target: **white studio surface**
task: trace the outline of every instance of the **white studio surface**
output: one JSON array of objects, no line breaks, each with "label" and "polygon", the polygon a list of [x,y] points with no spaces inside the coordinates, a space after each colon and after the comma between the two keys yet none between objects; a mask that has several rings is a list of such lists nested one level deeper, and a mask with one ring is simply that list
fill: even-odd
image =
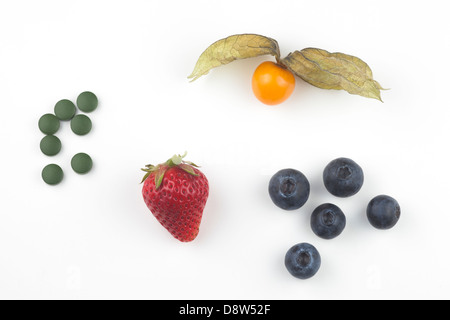
[{"label": "white studio surface", "polygon": [[[446,206],[449,194],[449,147],[448,58],[450,22],[444,1],[265,1],[31,1],[0,1],[0,103],[3,121],[0,127],[2,176],[0,187],[0,299],[436,299],[450,298],[449,213]],[[389,90],[381,92],[384,103],[338,91],[319,90],[298,79],[294,93],[284,104],[272,107],[261,104],[253,95],[250,80],[254,69],[270,56],[238,61],[216,69],[191,84],[187,79],[201,53],[216,40],[238,33],[258,33],[278,40],[282,56],[309,46],[355,55],[369,64],[377,81]],[[159,163],[187,150],[187,159],[200,164],[210,183],[210,194],[198,237],[191,243],[179,243],[158,223],[145,206],[141,196],[142,166]],[[59,155],[50,158],[40,153],[37,121],[42,114],[50,112],[59,99],[74,99],[85,89],[94,92],[100,100],[98,109],[92,113],[93,131],[85,137],[75,136],[64,122],[58,134],[64,146]],[[269,178],[278,170],[290,167],[304,172],[311,184],[311,195],[305,206],[292,213],[274,207],[267,192]],[[342,156],[354,159],[365,171],[365,183],[358,195],[341,200],[327,193],[320,178],[327,162]],[[322,255],[322,267],[314,278],[304,281],[293,278],[284,267],[285,251],[298,242],[310,242]],[[347,215],[347,227],[339,238],[328,241],[315,237],[308,224],[313,208],[324,202],[336,203]],[[388,194],[399,201],[403,213],[395,229],[379,232],[368,224],[364,209],[371,198],[379,194]],[[88,175],[78,175],[70,169],[70,157],[77,152],[85,152],[93,156],[94,168]],[[59,186],[50,187],[41,180],[40,172],[47,163],[59,163],[66,174]]]}]

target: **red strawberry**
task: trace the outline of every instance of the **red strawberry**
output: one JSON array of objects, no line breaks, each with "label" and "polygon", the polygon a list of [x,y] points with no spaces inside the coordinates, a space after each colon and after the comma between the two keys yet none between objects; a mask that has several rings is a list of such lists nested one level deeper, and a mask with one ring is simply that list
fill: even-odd
[{"label": "red strawberry", "polygon": [[183,242],[188,242],[194,240],[198,234],[203,212],[209,193],[209,186],[207,178],[201,171],[197,169],[195,164],[183,160],[186,154],[182,156],[176,155],[164,163],[155,166],[151,165],[147,165],[143,171],[147,172],[142,181],[144,184],[142,190],[143,197],[147,206],[159,222],[177,239]]}]

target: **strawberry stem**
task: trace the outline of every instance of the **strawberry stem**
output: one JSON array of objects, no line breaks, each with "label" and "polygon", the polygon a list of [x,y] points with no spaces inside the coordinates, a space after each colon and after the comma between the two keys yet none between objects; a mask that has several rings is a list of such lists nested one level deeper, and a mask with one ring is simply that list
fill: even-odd
[{"label": "strawberry stem", "polygon": [[166,171],[170,168],[174,167],[178,167],[191,175],[198,176],[193,167],[199,167],[193,163],[188,161],[184,161],[183,158],[187,155],[187,151],[182,155],[175,155],[165,162],[156,166],[150,164],[145,166],[146,168],[140,170],[147,172],[141,182],[142,183],[153,173],[155,173],[155,186],[157,190],[162,183]]},{"label": "strawberry stem", "polygon": [[170,167],[179,165],[183,162],[183,158],[187,155],[187,152],[186,152],[182,155],[174,155],[165,163]]}]

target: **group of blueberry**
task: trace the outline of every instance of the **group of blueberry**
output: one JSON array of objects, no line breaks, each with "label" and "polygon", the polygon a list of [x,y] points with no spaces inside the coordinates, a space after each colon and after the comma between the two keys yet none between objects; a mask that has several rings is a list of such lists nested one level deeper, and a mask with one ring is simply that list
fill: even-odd
[{"label": "group of blueberry", "polygon": [[[41,116],[38,122],[38,126],[41,132],[45,134],[40,143],[40,149],[42,153],[48,156],[53,156],[59,153],[62,147],[61,140],[55,135],[60,128],[60,121],[70,121],[71,130],[77,135],[83,136],[89,133],[92,128],[92,123],[89,117],[84,114],[77,114],[77,108],[83,112],[88,113],[94,111],[98,105],[98,100],[95,94],[86,90],[78,96],[76,101],[77,107],[72,101],[65,99],[58,101],[54,108],[54,113],[48,113]],[[43,168],[41,175],[44,182],[50,185],[54,185],[59,184],[62,180],[64,175],[62,169],[59,165],[52,163]],[[88,154],[81,152],[74,155],[71,160],[71,167],[76,173],[83,174],[91,170],[93,163],[91,158]]]},{"label": "group of blueberry", "polygon": [[[310,184],[305,175],[296,169],[282,169],[272,176],[269,183],[269,193],[274,205],[286,210],[294,210],[303,206],[309,198],[310,190]],[[338,158],[328,163],[323,172],[323,180],[325,187],[332,195],[343,198],[355,195],[362,187],[364,180],[363,169],[354,161],[347,158]],[[309,243],[298,243],[289,249],[285,256],[285,265],[288,271],[296,278],[307,279],[315,275],[321,266],[321,257],[317,249]],[[340,235],[346,226],[346,218],[342,210],[336,205],[329,203],[324,203],[317,207],[311,214],[310,224],[313,232],[322,239],[332,239]],[[378,195],[369,202],[366,211],[367,218],[370,224],[376,228],[384,230],[394,227],[400,218],[400,206],[394,198],[386,195]]]}]

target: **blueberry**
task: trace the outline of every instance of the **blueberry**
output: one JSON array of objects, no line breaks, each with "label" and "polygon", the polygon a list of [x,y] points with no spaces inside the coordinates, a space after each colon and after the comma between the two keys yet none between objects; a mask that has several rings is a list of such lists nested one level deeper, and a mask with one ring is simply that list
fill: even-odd
[{"label": "blueberry", "polygon": [[270,180],[269,185],[269,193],[272,200],[276,206],[286,210],[294,210],[303,206],[308,199],[310,191],[310,185],[308,179],[300,171],[293,169],[283,169],[274,174]]},{"label": "blueberry", "polygon": [[364,180],[364,175],[360,166],[352,160],[347,158],[338,158],[329,163],[324,170],[323,175],[323,179],[326,189],[332,194],[338,197],[348,197],[357,193],[362,187]]},{"label": "blueberry", "polygon": [[340,208],[333,204],[326,203],[317,207],[313,212],[311,216],[311,227],[314,233],[318,236],[324,239],[332,239],[340,235],[344,229],[346,225],[346,218],[344,214]]},{"label": "blueberry", "polygon": [[400,207],[397,201],[393,198],[389,196],[385,195],[379,195],[374,198],[369,202],[366,213],[369,221],[371,225],[378,229],[386,230],[391,228],[395,226],[399,219],[401,214]]},{"label": "blueberry", "polygon": [[316,274],[320,267],[321,263],[321,258],[319,253],[315,247],[308,243],[299,243],[290,248],[287,252],[285,256],[285,265],[290,274],[297,278],[302,279],[307,279],[312,277]]}]

